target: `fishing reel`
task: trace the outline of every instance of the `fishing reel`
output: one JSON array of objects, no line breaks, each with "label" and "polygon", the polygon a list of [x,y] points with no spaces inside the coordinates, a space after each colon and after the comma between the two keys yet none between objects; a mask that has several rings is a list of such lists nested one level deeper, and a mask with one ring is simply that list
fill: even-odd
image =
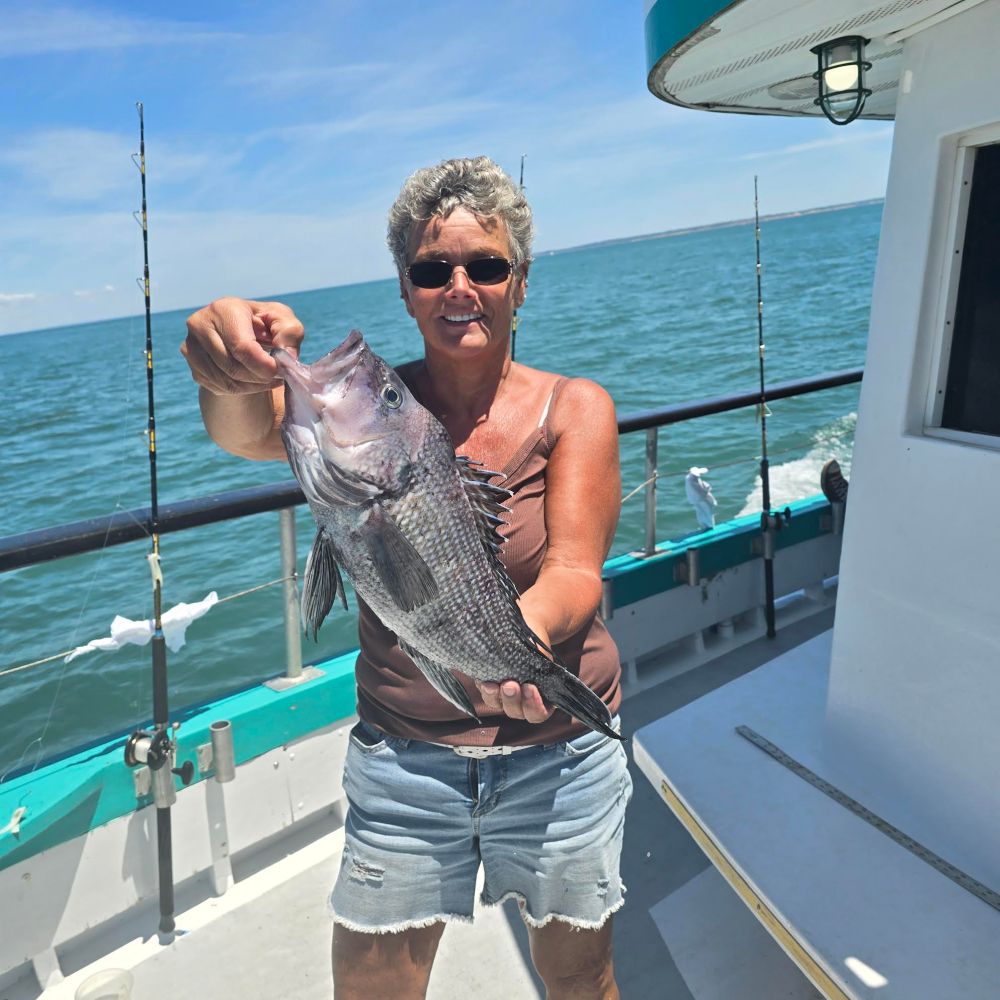
[{"label": "fishing reel", "polygon": [[792,515],[790,507],[786,506],[783,510],[775,512],[767,511],[762,511],[761,516],[761,530],[765,532],[774,531],[779,531],[791,521]]},{"label": "fishing reel", "polygon": [[180,777],[182,784],[187,786],[193,778],[194,764],[188,760],[179,768],[171,768],[176,752],[176,744],[170,737],[166,728],[157,728],[152,732],[141,730],[134,731],[126,742],[124,750],[125,764],[130,767],[145,765],[149,770],[149,787],[146,792],[152,791],[157,808],[169,808],[176,800],[176,790],[173,775]]}]

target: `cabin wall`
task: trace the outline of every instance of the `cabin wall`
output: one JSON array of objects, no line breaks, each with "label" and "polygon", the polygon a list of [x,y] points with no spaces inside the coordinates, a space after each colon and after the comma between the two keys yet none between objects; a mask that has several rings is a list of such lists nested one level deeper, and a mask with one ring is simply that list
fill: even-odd
[{"label": "cabin wall", "polygon": [[933,363],[943,323],[940,297],[954,250],[948,240],[958,141],[964,132],[1000,121],[999,0],[989,0],[907,39],[873,300],[869,346],[856,435],[833,646],[826,735],[832,753],[847,755],[880,790],[880,801],[864,803],[985,883],[1000,888],[1000,856],[996,851],[996,832],[1000,827],[1000,784],[996,781],[1000,734],[1000,450],[932,438],[923,433]]}]

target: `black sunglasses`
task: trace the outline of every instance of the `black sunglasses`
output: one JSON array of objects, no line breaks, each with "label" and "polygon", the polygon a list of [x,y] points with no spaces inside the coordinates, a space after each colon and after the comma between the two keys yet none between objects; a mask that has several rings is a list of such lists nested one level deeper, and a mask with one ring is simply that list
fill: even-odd
[{"label": "black sunglasses", "polygon": [[513,272],[513,263],[505,258],[492,256],[473,259],[460,265],[441,260],[429,260],[416,262],[408,266],[404,273],[415,286],[426,289],[434,289],[441,288],[448,284],[455,267],[460,266],[464,269],[470,282],[481,285],[489,285],[503,283]]}]

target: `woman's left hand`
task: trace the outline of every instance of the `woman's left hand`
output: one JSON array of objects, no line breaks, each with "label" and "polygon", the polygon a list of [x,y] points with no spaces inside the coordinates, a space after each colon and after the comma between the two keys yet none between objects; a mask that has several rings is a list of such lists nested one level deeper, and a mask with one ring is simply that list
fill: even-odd
[{"label": "woman's left hand", "polygon": [[[532,723],[540,723],[546,721],[556,710],[544,701],[536,685],[528,683],[522,684],[515,680],[509,679],[501,683],[491,682],[476,682],[486,706],[493,712],[502,712],[511,718],[523,720]],[[528,625],[546,645],[550,644],[547,630],[537,621],[532,619],[522,606],[522,613]]]}]

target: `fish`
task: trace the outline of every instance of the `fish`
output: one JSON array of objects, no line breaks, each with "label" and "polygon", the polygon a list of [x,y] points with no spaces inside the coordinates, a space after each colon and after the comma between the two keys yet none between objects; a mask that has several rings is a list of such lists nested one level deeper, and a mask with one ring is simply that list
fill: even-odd
[{"label": "fish", "polygon": [[533,683],[548,702],[594,730],[621,741],[606,705],[581,679],[561,665],[553,652],[526,623],[518,605],[519,595],[500,558],[510,492],[494,482],[500,475],[457,453],[444,426],[415,399],[395,370],[371,350],[360,332],[354,329],[338,347],[308,366],[280,347],[271,350],[285,384],[285,411],[280,431],[292,470],[303,490],[318,528],[303,577],[302,618],[307,632],[314,638],[337,598],[347,608],[342,572],[440,696],[482,725],[458,673],[479,681]]}]

